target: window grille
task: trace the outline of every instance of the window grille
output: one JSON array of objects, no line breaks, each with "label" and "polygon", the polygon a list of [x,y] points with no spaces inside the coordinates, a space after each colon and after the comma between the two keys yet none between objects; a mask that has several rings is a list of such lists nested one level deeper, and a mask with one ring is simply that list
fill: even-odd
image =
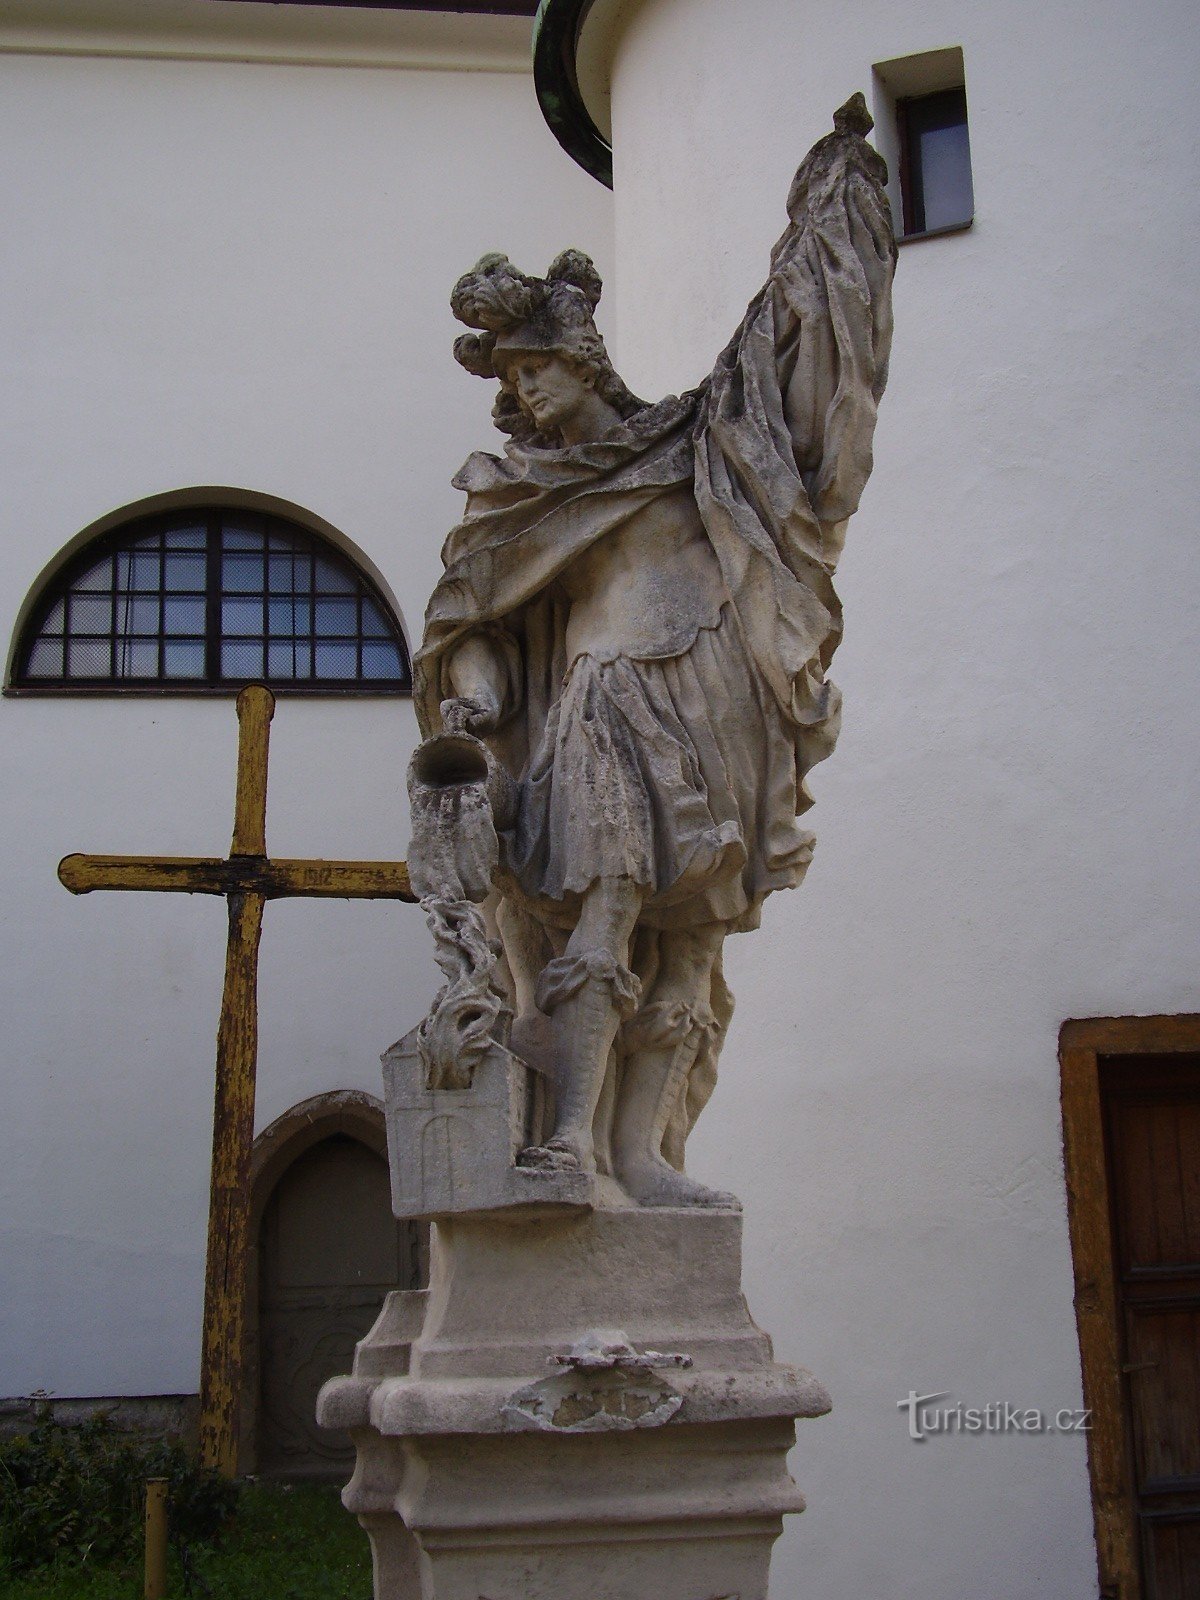
[{"label": "window grille", "polygon": [[311,532],[277,516],[223,507],[176,511],[137,519],[91,543],[51,581],[31,612],[16,654],[13,687],[62,692],[140,690],[160,693],[236,689],[252,681],[301,692],[395,693],[411,687],[410,667],[399,625],[379,590],[341,552]]}]

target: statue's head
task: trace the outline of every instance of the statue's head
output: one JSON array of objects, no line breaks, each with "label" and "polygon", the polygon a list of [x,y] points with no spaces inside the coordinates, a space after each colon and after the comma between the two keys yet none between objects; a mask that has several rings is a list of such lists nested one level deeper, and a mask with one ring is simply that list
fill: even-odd
[{"label": "statue's head", "polygon": [[557,443],[551,418],[537,419],[524,396],[521,373],[552,358],[554,367],[567,367],[612,406],[623,419],[643,407],[615,372],[593,318],[603,285],[591,259],[580,251],[565,251],[555,259],[544,278],[530,277],[518,271],[504,255],[486,255],[455,285],[450,302],[456,318],[480,332],[459,336],[454,345],[455,358],[474,375],[499,380],[501,391],[492,415],[498,429],[531,442]]}]

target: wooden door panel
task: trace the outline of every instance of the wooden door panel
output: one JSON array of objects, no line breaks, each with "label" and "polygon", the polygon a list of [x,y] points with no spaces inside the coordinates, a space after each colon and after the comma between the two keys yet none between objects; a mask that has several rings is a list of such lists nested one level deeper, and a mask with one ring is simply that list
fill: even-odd
[{"label": "wooden door panel", "polygon": [[1169,1309],[1143,1305],[1129,1308],[1126,1318],[1129,1386],[1138,1481],[1144,1494],[1171,1492],[1184,1488],[1200,1490],[1200,1311],[1193,1307]]},{"label": "wooden door panel", "polygon": [[389,1178],[385,1159],[359,1141],[340,1134],[331,1136],[305,1150],[282,1174],[265,1209],[260,1234],[259,1285],[260,1399],[258,1457],[261,1472],[290,1477],[346,1474],[353,1464],[353,1447],[348,1434],[319,1429],[315,1421],[316,1396],[326,1379],[351,1370],[355,1344],[369,1331],[389,1290],[415,1287],[417,1272],[416,1235],[412,1223],[398,1223],[391,1214]]},{"label": "wooden door panel", "polygon": [[1134,1097],[1151,1091],[1133,1086],[1114,1092],[1114,1103],[1120,1108],[1112,1120],[1112,1144],[1121,1268],[1138,1274],[1152,1269],[1187,1269],[1200,1273],[1200,1102],[1169,1098],[1164,1090],[1156,1101]]},{"label": "wooden door panel", "polygon": [[396,1227],[391,1223],[390,1188],[386,1162],[357,1141],[344,1137],[326,1139],[299,1158],[281,1179],[271,1203],[274,1213],[269,1222],[272,1236],[261,1282],[264,1296],[310,1287],[360,1283],[398,1285],[401,1271]]},{"label": "wooden door panel", "polygon": [[1122,1351],[1123,1388],[1145,1600],[1200,1600],[1200,1057],[1181,1054],[1174,1057],[1114,1057],[1102,1063],[1101,1079],[1110,1183],[1112,1245]]},{"label": "wooden door panel", "polygon": [[1147,1519],[1143,1535],[1143,1561],[1146,1580],[1146,1600],[1197,1600],[1200,1588],[1200,1521],[1175,1522],[1165,1519]]},{"label": "wooden door panel", "polygon": [[263,1312],[261,1323],[261,1418],[260,1469],[267,1475],[299,1477],[351,1470],[354,1459],[353,1445],[348,1433],[317,1427],[315,1400],[326,1379],[350,1371],[355,1346],[376,1320],[385,1290],[377,1294],[354,1301],[303,1306],[282,1305]]}]

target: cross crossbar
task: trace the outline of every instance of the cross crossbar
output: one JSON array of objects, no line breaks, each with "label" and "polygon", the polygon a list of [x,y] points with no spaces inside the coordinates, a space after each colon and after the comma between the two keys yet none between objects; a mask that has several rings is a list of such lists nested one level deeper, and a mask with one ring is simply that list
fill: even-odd
[{"label": "cross crossbar", "polygon": [[76,853],[65,857],[59,867],[59,880],[76,895],[99,890],[115,890],[194,893],[214,895],[255,892],[267,899],[299,897],[413,900],[406,862],[329,861],[264,857],[186,858],[85,855]]}]

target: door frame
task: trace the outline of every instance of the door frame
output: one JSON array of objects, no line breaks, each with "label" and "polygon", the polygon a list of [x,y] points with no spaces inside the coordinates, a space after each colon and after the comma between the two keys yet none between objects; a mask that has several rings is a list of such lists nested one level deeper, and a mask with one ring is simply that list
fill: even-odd
[{"label": "door frame", "polygon": [[387,1161],[387,1144],[382,1100],[362,1090],[343,1090],[319,1094],[292,1106],[258,1135],[253,1144],[251,1172],[250,1241],[247,1264],[245,1334],[238,1456],[238,1474],[256,1473],[258,1466],[258,1441],[260,1420],[259,1239],[264,1211],[277,1184],[296,1159],[313,1146],[338,1133],[358,1141]]},{"label": "door frame", "polygon": [[1059,1037],[1065,1170],[1084,1399],[1091,1413],[1088,1452],[1101,1600],[1143,1600],[1133,1471],[1121,1378],[1121,1349],[1110,1187],[1105,1145],[1100,1082],[1101,1062],[1106,1056],[1163,1056],[1200,1051],[1200,1014],[1074,1019],[1063,1023]]}]

